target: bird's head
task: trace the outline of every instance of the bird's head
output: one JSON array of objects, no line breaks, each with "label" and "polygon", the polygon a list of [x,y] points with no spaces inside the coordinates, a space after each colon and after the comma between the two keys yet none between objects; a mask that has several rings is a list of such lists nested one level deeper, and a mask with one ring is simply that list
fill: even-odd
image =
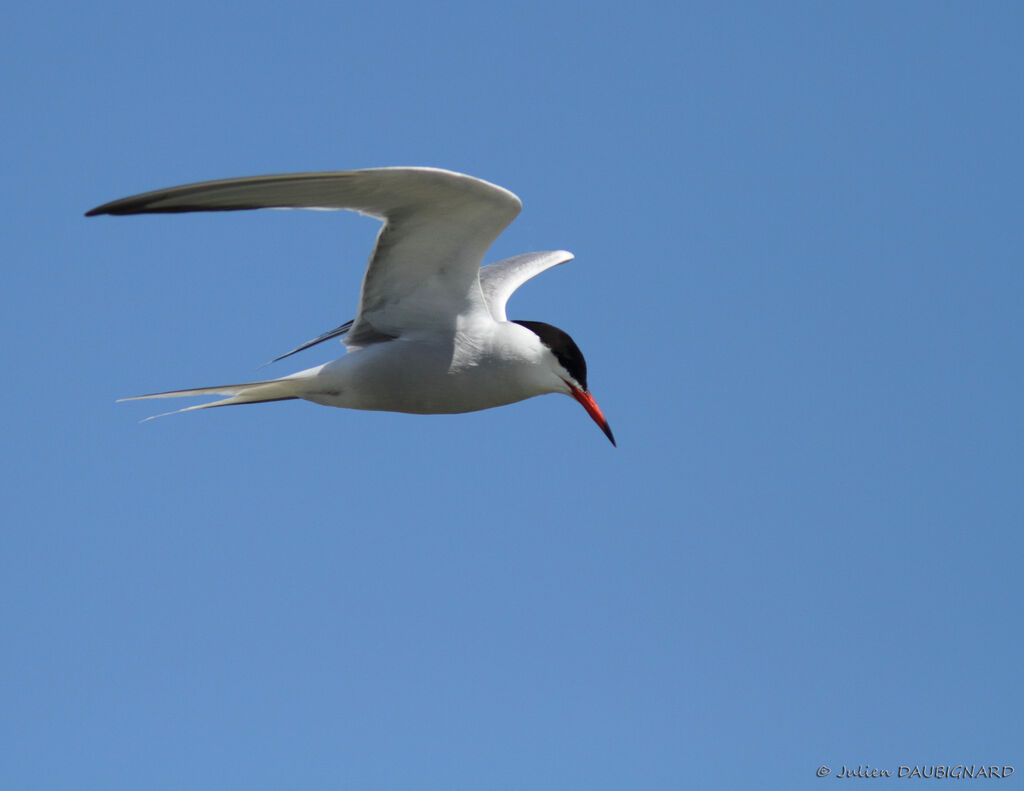
[{"label": "bird's head", "polygon": [[605,434],[615,447],[616,443],[608,422],[587,387],[587,368],[583,354],[569,335],[565,332],[547,323],[535,321],[515,320],[515,323],[524,327],[536,335],[547,352],[547,361],[564,385],[561,391],[571,396],[580,403]]}]

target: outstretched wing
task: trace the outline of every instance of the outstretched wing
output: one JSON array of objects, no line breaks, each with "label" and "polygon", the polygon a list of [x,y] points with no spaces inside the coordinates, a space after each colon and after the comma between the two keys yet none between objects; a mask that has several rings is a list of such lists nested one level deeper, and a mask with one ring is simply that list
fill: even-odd
[{"label": "outstretched wing", "polygon": [[152,213],[287,208],[348,209],[384,220],[363,280],[360,304],[347,342],[356,344],[387,336],[396,337],[416,328],[453,328],[457,317],[485,309],[478,284],[479,270],[485,251],[520,212],[522,204],[513,193],[482,180],[445,170],[426,168],[384,168],[352,171],[265,176],[198,183],[151,192],[107,203],[90,211],[86,215]]},{"label": "outstretched wing", "polygon": [[[483,267],[479,274],[481,287],[485,302],[493,318],[497,321],[506,321],[505,306],[510,295],[527,280],[554,266],[570,261],[574,258],[573,254],[566,251],[548,251],[523,254]],[[325,341],[342,336],[349,332],[354,324],[352,319],[328,331],[271,360],[267,365],[277,362]]]},{"label": "outstretched wing", "polygon": [[486,304],[495,321],[507,321],[505,307],[510,295],[529,279],[552,267],[572,260],[575,255],[566,251],[548,251],[522,254],[484,267],[480,270],[480,282]]},{"label": "outstretched wing", "polygon": [[[538,253],[524,253],[483,267],[480,271],[480,288],[483,293],[483,300],[495,321],[501,322],[508,321],[505,316],[505,304],[516,289],[531,278],[541,274],[544,270],[573,259],[574,255],[564,250],[555,250],[550,252]],[[353,319],[348,321],[301,344],[270,361],[267,365],[281,361],[326,340],[340,337],[352,329]]]}]

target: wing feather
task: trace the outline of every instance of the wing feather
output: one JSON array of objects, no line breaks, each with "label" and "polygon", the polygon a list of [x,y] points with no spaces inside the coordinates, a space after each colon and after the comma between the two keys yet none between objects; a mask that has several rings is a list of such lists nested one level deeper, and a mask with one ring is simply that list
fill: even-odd
[{"label": "wing feather", "polygon": [[198,183],[149,192],[107,203],[88,212],[86,216],[201,211],[227,211],[263,208],[308,208],[353,210],[385,221],[364,276],[357,315],[349,334],[349,342],[392,336],[423,327],[451,328],[459,316],[485,309],[477,275],[485,252],[521,210],[521,201],[510,191],[467,175],[431,168],[383,168],[367,170],[263,176]]},{"label": "wing feather", "polygon": [[522,254],[484,267],[480,270],[480,281],[485,301],[495,321],[506,321],[506,303],[513,292],[529,279],[550,268],[572,260],[575,255],[566,251],[549,251]]}]

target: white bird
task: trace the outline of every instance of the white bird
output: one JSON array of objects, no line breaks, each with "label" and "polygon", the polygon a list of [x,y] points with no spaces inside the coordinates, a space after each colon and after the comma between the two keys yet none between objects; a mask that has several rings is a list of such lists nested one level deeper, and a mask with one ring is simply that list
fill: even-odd
[{"label": "white bird", "polygon": [[217,395],[228,397],[177,411],[181,412],[229,405],[298,399],[333,407],[425,414],[470,412],[508,404],[551,392],[573,396],[615,445],[609,424],[588,389],[585,358],[567,333],[541,321],[507,320],[505,308],[509,296],[528,279],[574,257],[566,251],[527,253],[480,268],[485,252],[523,207],[514,193],[482,180],[446,170],[416,167],[262,176],[205,182],[163,189],[117,200],[90,210],[85,216],[278,208],[347,209],[384,220],[364,276],[356,318],[275,359],[281,359],[327,339],[342,336],[348,352],[336,360],[277,379],[157,393],[122,400]]}]

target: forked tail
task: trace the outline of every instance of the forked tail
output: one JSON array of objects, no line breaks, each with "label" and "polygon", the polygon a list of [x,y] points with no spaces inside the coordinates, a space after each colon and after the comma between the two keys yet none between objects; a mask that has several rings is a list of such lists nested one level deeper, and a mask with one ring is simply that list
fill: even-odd
[{"label": "forked tail", "polygon": [[152,399],[210,395],[225,395],[229,397],[216,401],[195,405],[145,418],[143,422],[156,418],[178,413],[209,408],[241,404],[259,403],[295,399],[300,397],[305,388],[303,380],[299,378],[287,377],[286,378],[247,383],[163,392],[119,399],[118,402]]}]

